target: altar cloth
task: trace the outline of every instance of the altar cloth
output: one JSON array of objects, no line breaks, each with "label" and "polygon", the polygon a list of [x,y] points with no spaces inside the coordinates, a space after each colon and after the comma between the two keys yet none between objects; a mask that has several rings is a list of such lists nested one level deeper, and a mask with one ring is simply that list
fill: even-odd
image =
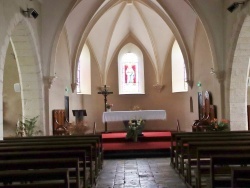
[{"label": "altar cloth", "polygon": [[119,111],[103,112],[102,122],[107,122],[124,121],[128,121],[132,119],[136,119],[151,120],[165,120],[166,118],[166,111],[164,110],[141,110],[137,111]]}]

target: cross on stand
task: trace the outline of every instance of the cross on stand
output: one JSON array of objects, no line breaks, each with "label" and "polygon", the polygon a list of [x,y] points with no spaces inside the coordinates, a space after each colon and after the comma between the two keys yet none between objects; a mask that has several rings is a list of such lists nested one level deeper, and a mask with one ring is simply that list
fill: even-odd
[{"label": "cross on stand", "polygon": [[[104,97],[104,107],[106,113],[107,96],[110,94],[113,94],[113,92],[108,91],[107,87],[108,86],[104,85],[104,89],[102,91],[98,92],[98,94],[102,94]],[[107,132],[107,122],[105,122],[105,132]]]}]

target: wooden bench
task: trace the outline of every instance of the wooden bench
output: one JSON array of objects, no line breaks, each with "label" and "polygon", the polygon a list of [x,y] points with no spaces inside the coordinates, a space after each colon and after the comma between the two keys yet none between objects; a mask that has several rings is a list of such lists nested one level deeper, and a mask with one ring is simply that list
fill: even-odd
[{"label": "wooden bench", "polygon": [[40,181],[40,183],[24,184],[16,184],[8,185],[0,186],[0,187],[7,188],[65,188],[66,186],[64,182],[59,181],[57,182],[41,183]]},{"label": "wooden bench", "polygon": [[[230,153],[232,154],[220,155],[211,155],[210,158],[210,183],[211,187],[216,187],[221,184],[221,182],[225,185],[229,185],[230,188],[231,186],[231,180],[233,176],[231,174],[231,166],[235,166],[239,167],[249,165],[250,163],[250,154],[236,154]],[[235,175],[237,175],[236,173],[235,171]]]},{"label": "wooden bench", "polygon": [[[83,150],[71,150],[69,153],[66,149],[65,151],[29,151],[23,152],[25,151],[19,152],[16,151],[12,152],[1,152],[0,155],[0,161],[5,162],[6,162],[7,165],[9,161],[22,160],[37,160],[39,161],[45,159],[49,159],[58,160],[58,161],[67,159],[76,158],[78,159],[80,167],[81,167],[79,170],[80,176],[79,178],[84,182],[82,183],[78,182],[85,187],[87,187],[87,183],[86,168],[86,160],[85,151]],[[7,170],[3,168],[5,167],[4,163],[3,166],[0,166],[0,170]],[[76,173],[72,175],[76,177],[77,177],[79,173]],[[61,167],[65,167],[62,163]],[[42,162],[41,165],[43,165]],[[57,166],[60,167],[60,165]],[[55,165],[50,165],[53,166]]]},{"label": "wooden bench", "polygon": [[201,147],[197,149],[197,166],[196,173],[197,171],[196,178],[196,187],[201,187],[201,160],[205,158],[209,159],[211,155],[225,155],[233,153],[241,154],[242,155],[246,154],[250,154],[250,146],[216,146],[212,147]]},{"label": "wooden bench", "polygon": [[[74,185],[74,187],[79,188],[83,186],[81,185],[80,184],[80,177],[79,162],[78,158],[63,158],[59,159],[57,158],[55,159],[29,159],[9,160],[0,160],[0,172],[12,170],[25,170],[29,171],[44,169],[42,170],[49,169],[59,169],[66,168],[70,170],[70,172],[74,172],[69,174],[70,180],[70,184]],[[3,183],[6,182],[4,179]],[[71,175],[70,174],[73,174],[73,176]]]},{"label": "wooden bench", "polygon": [[21,142],[25,142],[30,141],[35,142],[39,142],[44,140],[48,140],[52,141],[57,140],[65,141],[65,139],[69,141],[70,140],[74,141],[78,140],[82,140],[81,141],[94,144],[94,149],[96,149],[96,153],[94,150],[93,153],[97,156],[97,160],[99,161],[96,161],[98,165],[98,169],[96,169],[96,173],[102,168],[103,160],[103,149],[102,136],[101,134],[97,134],[93,135],[94,134],[89,134],[87,135],[82,135],[64,136],[46,136],[30,137],[12,138],[4,138],[3,142],[17,142],[15,141]]},{"label": "wooden bench", "polygon": [[173,154],[175,155],[171,156],[175,158],[171,159],[173,162],[172,166],[181,174],[183,173],[180,163],[179,158],[181,156],[183,156],[183,153],[187,152],[187,146],[189,141],[210,140],[223,140],[228,138],[232,138],[236,140],[238,140],[242,137],[243,140],[243,136],[248,137],[250,137],[250,132],[246,131],[242,132],[238,132],[234,131],[236,132],[216,132],[213,134],[210,132],[206,133],[202,132],[198,133],[184,134],[180,133],[180,135],[175,135],[176,143],[176,144],[171,153],[175,153]]},{"label": "wooden bench", "polygon": [[250,167],[232,167],[231,170],[231,177],[232,175],[231,182],[231,187],[237,188],[240,187],[249,187],[250,183]]},{"label": "wooden bench", "polygon": [[171,140],[170,157],[170,163],[172,167],[177,168],[178,165],[175,163],[179,161],[176,161],[178,154],[179,149],[178,151],[179,142],[181,138],[188,138],[209,137],[213,137],[219,134],[221,136],[225,135],[226,137],[228,133],[229,134],[241,134],[241,133],[245,134],[250,134],[250,131],[219,131],[217,132],[172,132],[171,135]]},{"label": "wooden bench", "polygon": [[[229,140],[225,138],[221,140],[216,140],[216,138],[215,137],[214,141],[204,141],[202,140],[194,142],[189,142],[188,145],[187,157],[186,158],[184,153],[182,158],[181,156],[181,168],[184,175],[184,170],[186,170],[186,176],[188,180],[189,184],[191,180],[191,169],[195,167],[196,167],[197,149],[200,147],[213,147],[221,146],[219,147],[230,146],[250,146],[250,140]],[[200,161],[201,165],[208,165],[208,160],[206,159],[204,160]]]},{"label": "wooden bench", "polygon": [[[53,186],[56,187],[55,184],[59,183],[64,185],[64,188],[68,188],[70,187],[69,180],[69,169],[64,169],[60,168],[62,169],[49,169],[29,170],[16,170],[0,171],[0,182],[9,182],[16,183],[15,187],[19,187],[17,185],[21,182],[32,182],[30,183],[35,182],[35,184],[47,184],[47,187],[51,187],[51,183],[55,185]],[[8,187],[13,187],[13,185],[7,186],[9,185],[2,185],[1,187],[7,188]]]},{"label": "wooden bench", "polygon": [[95,174],[96,178],[102,165],[103,164],[99,164],[102,163],[101,159],[102,157],[99,151],[99,149],[97,145],[97,141],[98,140],[89,138],[89,139],[74,138],[70,138],[65,140],[64,138],[58,138],[56,139],[52,137],[50,138],[46,138],[27,140],[23,140],[20,142],[12,142],[6,141],[0,142],[0,147],[6,145],[10,146],[31,145],[46,145],[55,144],[66,145],[81,144],[85,143],[87,144],[91,144],[93,147],[93,151],[92,159],[94,162],[95,170]]},{"label": "wooden bench", "polygon": [[93,148],[91,144],[72,143],[74,144],[58,144],[54,143],[52,144],[48,142],[43,143],[41,142],[34,143],[30,142],[25,145],[17,145],[19,146],[13,145],[0,145],[0,153],[8,152],[12,152],[14,151],[18,152],[37,151],[63,151],[68,150],[66,151],[70,152],[73,150],[85,150],[87,156],[89,156],[89,160],[90,176],[90,185],[93,186],[95,181],[94,176],[95,172],[93,169],[93,152],[92,154]]},{"label": "wooden bench", "polygon": [[[238,147],[245,146],[250,146],[250,140],[244,141],[237,140],[237,141],[231,141],[226,140],[222,141],[223,140],[218,141],[214,140],[216,141],[205,142],[199,141],[201,142],[189,142],[188,149],[188,159],[186,163],[187,179],[187,181],[190,185],[192,181],[191,170],[196,168],[196,173],[198,174],[196,179],[198,179],[195,181],[200,181],[200,175],[202,170],[203,174],[208,174],[209,172],[209,161],[210,163],[209,155],[204,157],[198,162],[197,152],[198,148],[215,147],[240,146]],[[205,170],[208,169],[207,171]]]}]

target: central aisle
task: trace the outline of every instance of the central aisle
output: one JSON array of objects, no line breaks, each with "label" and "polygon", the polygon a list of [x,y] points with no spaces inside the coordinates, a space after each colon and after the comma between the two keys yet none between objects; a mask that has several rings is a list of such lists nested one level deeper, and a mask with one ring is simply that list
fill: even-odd
[{"label": "central aisle", "polygon": [[170,158],[139,158],[137,159],[124,159],[104,160],[103,168],[98,177],[97,182],[96,188],[186,188],[186,186],[183,182],[178,175],[170,165]]}]

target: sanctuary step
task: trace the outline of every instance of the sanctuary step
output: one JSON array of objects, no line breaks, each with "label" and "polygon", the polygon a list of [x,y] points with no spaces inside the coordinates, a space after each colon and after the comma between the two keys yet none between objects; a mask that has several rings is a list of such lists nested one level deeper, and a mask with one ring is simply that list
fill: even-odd
[{"label": "sanctuary step", "polygon": [[170,155],[170,148],[171,132],[167,131],[153,131],[151,132],[142,132],[143,136],[139,136],[137,142],[133,142],[132,140],[126,139],[126,132],[106,133],[102,133],[103,148],[104,152],[104,157],[105,159],[114,158],[119,158],[142,157],[166,157]]}]

